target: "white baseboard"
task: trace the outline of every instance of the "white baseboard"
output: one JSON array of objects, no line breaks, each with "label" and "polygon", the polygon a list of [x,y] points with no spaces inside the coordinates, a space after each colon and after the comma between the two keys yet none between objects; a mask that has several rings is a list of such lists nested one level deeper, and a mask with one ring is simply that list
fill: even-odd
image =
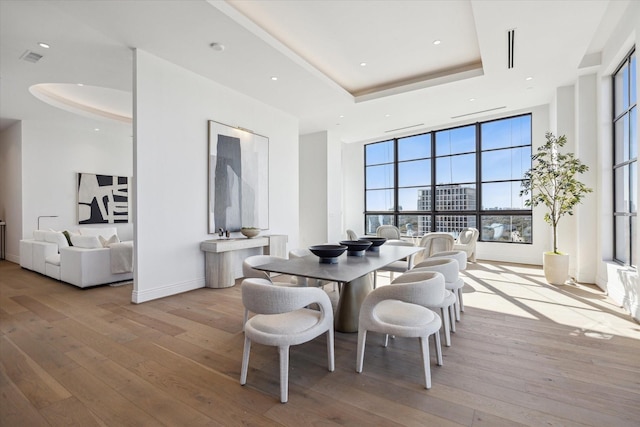
[{"label": "white baseboard", "polygon": [[157,299],[182,293],[205,287],[205,278],[201,277],[190,281],[172,284],[141,291],[137,290],[134,281],[134,289],[132,293],[132,302],[137,304]]}]

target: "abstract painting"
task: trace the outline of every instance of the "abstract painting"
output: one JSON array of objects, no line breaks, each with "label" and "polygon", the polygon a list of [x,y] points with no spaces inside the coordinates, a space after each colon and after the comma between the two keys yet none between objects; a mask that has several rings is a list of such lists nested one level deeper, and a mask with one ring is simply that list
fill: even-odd
[{"label": "abstract painting", "polygon": [[78,173],[78,224],[119,223],[126,223],[129,221],[128,212],[128,188],[129,178],[125,177],[109,175],[101,175],[86,173]]},{"label": "abstract painting", "polygon": [[213,121],[209,121],[209,234],[217,233],[219,229],[237,231],[242,227],[253,227],[264,229],[269,228],[268,182],[269,174],[268,138],[244,129],[233,127]]}]

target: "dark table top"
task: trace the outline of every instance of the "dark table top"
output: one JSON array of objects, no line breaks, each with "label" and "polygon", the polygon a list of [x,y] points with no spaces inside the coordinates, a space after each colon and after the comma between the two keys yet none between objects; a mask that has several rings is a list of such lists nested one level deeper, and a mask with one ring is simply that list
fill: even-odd
[{"label": "dark table top", "polygon": [[382,245],[379,252],[366,251],[366,255],[362,257],[348,256],[346,252],[339,257],[337,264],[323,264],[319,262],[319,258],[315,255],[299,258],[277,261],[253,267],[258,270],[273,272],[337,282],[349,282],[354,280],[398,260],[418,252],[425,248],[419,247]]}]

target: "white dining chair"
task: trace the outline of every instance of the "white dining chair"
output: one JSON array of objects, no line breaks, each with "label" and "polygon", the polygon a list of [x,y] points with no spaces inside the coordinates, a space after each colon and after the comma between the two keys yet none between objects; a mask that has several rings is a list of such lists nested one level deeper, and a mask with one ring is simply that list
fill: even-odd
[{"label": "white dining chair", "polygon": [[[246,324],[240,382],[241,386],[246,384],[251,345],[253,342],[265,345],[278,347],[280,371],[280,401],[285,404],[288,400],[289,346],[305,343],[323,334],[327,333],[327,347],[328,369],[332,373],[335,368],[333,310],[328,295],[320,289],[311,287],[285,287],[273,286],[267,279],[244,279],[241,285],[243,306],[255,314]],[[318,306],[319,310],[307,309],[311,305]]]}]

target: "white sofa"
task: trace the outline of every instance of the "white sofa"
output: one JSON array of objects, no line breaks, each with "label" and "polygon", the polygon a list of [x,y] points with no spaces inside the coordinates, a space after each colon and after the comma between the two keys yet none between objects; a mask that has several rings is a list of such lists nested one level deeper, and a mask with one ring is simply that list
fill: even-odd
[{"label": "white sofa", "polygon": [[[133,279],[132,271],[113,273],[111,263],[111,247],[102,247],[100,236],[104,243],[114,235],[118,236],[118,230],[113,227],[104,227],[102,228],[80,228],[78,233],[71,233],[70,238],[73,244],[74,240],[78,245],[70,247],[68,240],[61,232],[38,230],[34,231],[34,239],[24,239],[20,241],[20,265],[25,268],[71,284],[82,288]],[[122,232],[124,238],[130,237],[126,227]]]}]

